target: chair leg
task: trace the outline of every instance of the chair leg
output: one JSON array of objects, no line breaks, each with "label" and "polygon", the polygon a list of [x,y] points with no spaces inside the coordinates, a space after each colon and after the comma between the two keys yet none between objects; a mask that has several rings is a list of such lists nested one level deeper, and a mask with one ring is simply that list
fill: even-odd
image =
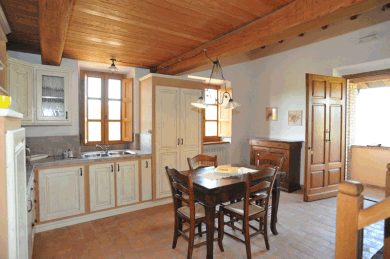
[{"label": "chair leg", "polygon": [[222,252],[224,251],[223,245],[224,227],[224,215],[222,211],[219,211],[218,226],[218,243],[219,247]]},{"label": "chair leg", "polygon": [[172,249],[175,249],[176,247],[178,236],[179,224],[180,224],[179,222],[180,220],[178,216],[176,214],[175,216],[174,229],[173,240],[172,245]]},{"label": "chair leg", "polygon": [[198,227],[198,233],[199,237],[202,237],[202,223],[199,223],[197,227]]},{"label": "chair leg", "polygon": [[193,222],[191,222],[190,225],[189,235],[188,246],[187,259],[191,259],[192,258],[192,254],[194,245],[195,227],[195,223]]},{"label": "chair leg", "polygon": [[264,227],[263,234],[264,238],[267,251],[268,250],[270,250],[270,247],[268,237],[268,232],[267,215],[265,215],[264,218],[263,229]]},{"label": "chair leg", "polygon": [[244,222],[246,221],[243,222],[243,227],[245,239],[246,251],[247,255],[247,259],[251,259],[251,246],[250,242],[249,227],[249,223],[248,221]]}]

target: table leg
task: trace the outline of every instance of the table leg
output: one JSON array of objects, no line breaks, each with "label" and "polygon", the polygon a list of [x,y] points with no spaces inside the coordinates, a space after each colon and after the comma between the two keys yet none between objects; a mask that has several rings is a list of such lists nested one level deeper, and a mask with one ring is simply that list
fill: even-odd
[{"label": "table leg", "polygon": [[277,176],[275,180],[274,186],[272,192],[272,205],[271,224],[271,230],[274,235],[278,235],[278,232],[276,228],[277,218],[278,209],[280,196],[280,176]]},{"label": "table leg", "polygon": [[206,227],[207,239],[207,259],[212,259],[213,257],[213,248],[214,241],[215,221],[215,211],[216,207],[214,206],[205,206]]}]

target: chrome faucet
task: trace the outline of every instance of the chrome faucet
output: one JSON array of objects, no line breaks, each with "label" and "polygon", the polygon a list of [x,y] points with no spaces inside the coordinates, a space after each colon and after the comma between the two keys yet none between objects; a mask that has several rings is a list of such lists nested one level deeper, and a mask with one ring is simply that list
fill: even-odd
[{"label": "chrome faucet", "polygon": [[111,146],[107,145],[102,145],[96,144],[96,148],[98,149],[99,148],[107,154],[108,154],[109,148]]}]

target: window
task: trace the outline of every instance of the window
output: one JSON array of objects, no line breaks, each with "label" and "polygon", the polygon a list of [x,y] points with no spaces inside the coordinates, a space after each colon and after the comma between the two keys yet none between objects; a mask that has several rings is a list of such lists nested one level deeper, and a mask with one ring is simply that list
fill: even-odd
[{"label": "window", "polygon": [[220,141],[220,138],[218,134],[218,111],[220,107],[217,105],[215,101],[218,97],[218,90],[214,89],[206,89],[205,100],[205,102],[209,105],[205,108],[204,115],[204,142]]},{"label": "window", "polygon": [[114,144],[121,143],[132,140],[132,79],[125,79],[119,75],[104,73],[85,72],[84,107],[84,140],[85,144]]},{"label": "window", "polygon": [[390,87],[378,87],[374,88],[360,89],[356,99],[356,111],[354,115],[356,119],[354,144],[359,145],[376,145],[380,144],[383,146],[390,146],[390,122],[386,116],[386,111],[390,111]]},{"label": "window", "polygon": [[[205,102],[209,105],[204,110],[204,131],[203,142],[214,142],[221,141],[222,137],[227,138],[231,138],[232,116],[232,111],[229,109],[224,109],[218,104],[214,101],[217,99],[221,100],[223,92],[222,90],[214,89],[205,89]],[[224,99],[224,104],[229,100]],[[228,90],[231,94],[231,90],[229,87]]]}]

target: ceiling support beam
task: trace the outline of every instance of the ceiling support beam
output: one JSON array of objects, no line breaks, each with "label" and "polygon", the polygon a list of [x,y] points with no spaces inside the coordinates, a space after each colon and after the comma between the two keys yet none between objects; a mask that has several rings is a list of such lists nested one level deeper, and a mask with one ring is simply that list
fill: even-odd
[{"label": "ceiling support beam", "polygon": [[207,42],[194,49],[161,64],[156,67],[155,72],[166,74],[178,74],[208,63],[209,61],[203,53],[206,48],[209,57],[224,57],[253,50],[261,46],[265,46],[300,34],[307,31],[334,23],[341,20],[370,10],[376,7],[386,4],[389,0],[329,0],[325,1],[311,0],[297,0],[266,16],[257,19],[246,25],[213,40]]},{"label": "ceiling support beam", "polygon": [[60,65],[61,61],[70,20],[75,0],[39,0],[39,21],[40,43],[42,64],[50,65]]}]

